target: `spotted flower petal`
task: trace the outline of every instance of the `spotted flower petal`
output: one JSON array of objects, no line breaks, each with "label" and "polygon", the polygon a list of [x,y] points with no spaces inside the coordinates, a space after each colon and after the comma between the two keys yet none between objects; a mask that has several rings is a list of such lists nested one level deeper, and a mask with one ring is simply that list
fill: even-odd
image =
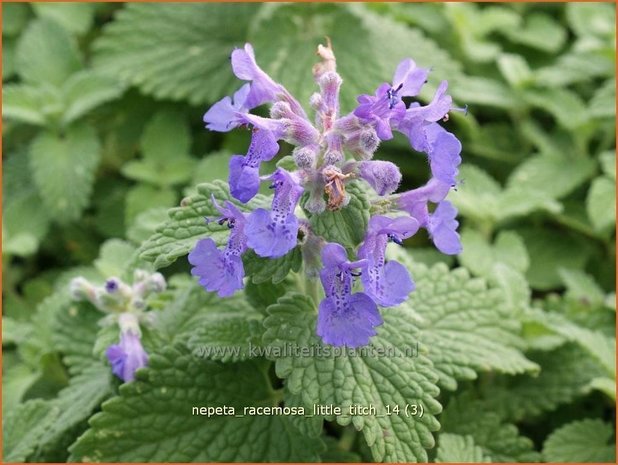
[{"label": "spotted flower petal", "polygon": [[375,327],[383,323],[375,303],[367,294],[360,292],[352,294],[352,284],[354,269],[364,269],[367,262],[363,260],[355,262],[348,261],[345,250],[341,245],[334,243],[328,243],[322,248],[323,269],[320,273],[320,277],[326,296],[319,305],[317,326],[316,331],[325,343],[337,346],[345,346],[353,348],[368,344],[370,337],[376,334]]}]

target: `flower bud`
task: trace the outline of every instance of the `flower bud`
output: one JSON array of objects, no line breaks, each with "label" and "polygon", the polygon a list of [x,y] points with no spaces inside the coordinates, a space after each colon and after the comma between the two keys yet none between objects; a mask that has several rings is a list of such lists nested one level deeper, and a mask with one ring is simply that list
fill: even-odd
[{"label": "flower bud", "polygon": [[301,147],[297,147],[294,149],[292,154],[297,167],[303,169],[308,169],[314,166],[316,157],[317,147],[313,146],[303,146]]},{"label": "flower bud", "polygon": [[370,184],[375,191],[381,196],[390,194],[397,189],[401,181],[402,176],[397,166],[389,161],[374,160],[370,161],[362,161],[358,163],[358,170],[360,177]]}]

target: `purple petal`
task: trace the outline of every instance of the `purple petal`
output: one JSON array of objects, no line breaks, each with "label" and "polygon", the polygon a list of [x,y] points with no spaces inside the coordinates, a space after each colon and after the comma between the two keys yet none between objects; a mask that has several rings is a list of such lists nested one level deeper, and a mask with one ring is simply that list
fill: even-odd
[{"label": "purple petal", "polygon": [[298,220],[294,214],[288,214],[283,217],[276,217],[270,212],[264,209],[257,209],[249,215],[245,229],[247,237],[247,245],[255,251],[259,256],[276,258],[284,255],[296,246],[297,242],[298,226],[299,228]]},{"label": "purple petal", "polygon": [[230,159],[229,166],[229,182],[231,195],[238,200],[245,203],[252,199],[258,193],[260,184],[259,171],[258,167],[247,166],[244,164],[245,156],[235,155]]},{"label": "purple petal", "polygon": [[236,49],[232,54],[231,61],[234,74],[240,79],[247,81],[251,81],[251,87],[245,104],[249,108],[254,108],[264,103],[274,101],[278,93],[282,93],[282,87],[278,84],[266,73],[257,65],[253,49],[248,42],[243,49]]},{"label": "purple petal", "polygon": [[413,291],[415,287],[408,271],[403,265],[395,261],[389,261],[382,267],[370,267],[367,273],[362,275],[362,280],[365,287],[365,292],[378,304],[385,307],[395,306],[405,301],[408,297],[409,293]]},{"label": "purple petal", "polygon": [[246,108],[244,107],[250,86],[247,84],[241,87],[234,95],[233,100],[229,97],[225,97],[213,105],[206,113],[203,118],[207,128],[214,131],[222,132],[226,132],[238,126],[242,122],[239,116],[239,112],[246,111]]},{"label": "purple petal", "polygon": [[112,372],[121,379],[126,382],[133,381],[135,377],[135,373],[138,369],[146,366],[148,361],[148,356],[142,346],[139,336],[131,331],[121,333],[120,344],[109,346],[106,351],[106,355],[112,367]]},{"label": "purple petal", "polygon": [[457,214],[457,210],[449,201],[441,201],[435,211],[429,217],[427,228],[435,245],[442,253],[450,255],[455,255],[461,252],[461,248],[460,237],[456,230],[459,224],[456,219]]},{"label": "purple petal", "polygon": [[351,296],[343,303],[337,306],[337,299],[329,296],[321,301],[319,308],[316,332],[322,339],[324,343],[336,346],[346,346],[352,348],[368,345],[370,337],[376,335],[375,327],[381,325],[383,322],[376,305],[370,297],[363,293],[357,293]]},{"label": "purple petal", "polygon": [[401,85],[403,86],[399,92],[399,96],[414,96],[418,95],[428,76],[430,70],[423,68],[418,68],[413,60],[408,58],[403,60],[398,66],[393,77],[393,88],[397,88]]},{"label": "purple petal", "polygon": [[238,290],[243,288],[244,267],[240,256],[219,250],[212,239],[207,238],[199,241],[188,257],[190,264],[194,266],[191,271],[192,275],[199,277],[199,284],[209,291],[217,291],[219,297],[226,297],[232,295]]},{"label": "purple petal", "polygon": [[450,186],[456,185],[456,178],[458,174],[458,168],[461,162],[461,157],[460,155],[462,147],[460,141],[452,134],[448,132],[435,123],[426,126],[425,131],[429,147],[429,158],[432,174],[437,179]]}]

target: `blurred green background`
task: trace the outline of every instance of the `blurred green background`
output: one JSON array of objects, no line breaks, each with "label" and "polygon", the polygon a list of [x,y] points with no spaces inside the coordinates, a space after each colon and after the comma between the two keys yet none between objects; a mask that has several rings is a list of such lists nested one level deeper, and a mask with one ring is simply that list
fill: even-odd
[{"label": "blurred green background", "polygon": [[[398,60],[409,56],[433,71],[421,98],[427,102],[439,81],[446,79],[457,106],[469,105],[469,115],[455,114],[443,125],[463,141],[461,184],[450,198],[459,208],[464,253],[454,258],[440,256],[429,248],[427,238],[419,235],[410,244],[418,261],[465,265],[477,276],[491,278],[494,263],[505,263],[526,279],[534,297],[609,336],[614,334],[614,317],[588,318],[597,306],[615,308],[615,4],[605,3],[534,4],[258,4],[3,4],[3,220],[2,231],[5,407],[29,398],[53,396],[69,379],[52,347],[44,316],[36,313],[38,304],[78,273],[88,273],[92,262],[103,276],[107,266],[100,248],[108,247],[118,254],[129,254],[165,220],[167,208],[176,206],[198,183],[227,177],[227,161],[233,153],[246,153],[249,132],[211,133],[203,128],[202,115],[211,104],[238,88],[227,59],[232,49],[248,41],[254,45],[258,62],[305,104],[314,89],[311,74],[317,44],[330,36],[344,81],[342,91],[343,113],[353,110],[356,94],[373,92],[379,83],[390,80]],[[383,143],[378,156],[398,163],[404,175],[404,188],[425,183],[429,169],[424,155],[413,153],[404,137]],[[562,295],[573,297],[576,309],[564,305]],[[185,262],[173,265],[178,270],[189,270]]]}]

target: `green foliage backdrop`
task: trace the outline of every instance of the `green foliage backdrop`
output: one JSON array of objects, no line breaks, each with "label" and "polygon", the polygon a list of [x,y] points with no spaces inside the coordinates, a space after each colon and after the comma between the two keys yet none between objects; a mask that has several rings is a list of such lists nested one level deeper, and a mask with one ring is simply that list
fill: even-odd
[{"label": "green foliage backdrop", "polygon": [[[157,4],[3,3],[3,15],[3,431],[5,461],[518,461],[615,461],[615,165],[615,5],[607,3],[533,4]],[[268,263],[256,256],[244,257],[249,281],[246,292],[223,302],[190,281],[185,256],[201,236],[225,241],[225,228],[202,220],[216,214],[209,198],[227,199],[227,165],[231,154],[246,152],[249,134],[241,130],[218,135],[204,130],[201,116],[209,105],[238,88],[227,60],[233,48],[251,42],[261,65],[305,104],[314,89],[311,73],[317,44],[330,36],[343,80],[342,111],[353,110],[356,96],[390,79],[397,62],[407,56],[432,69],[425,102],[443,78],[458,105],[469,105],[469,115],[455,114],[447,124],[463,143],[461,185],[448,197],[460,211],[463,253],[451,259],[430,250],[426,237],[416,236],[397,258],[413,271],[418,287],[407,302],[389,311],[373,345],[402,352],[409,344],[420,343],[419,357],[257,358],[245,350],[236,356],[195,357],[195,348],[254,346],[273,349],[289,343],[316,344],[314,304],[287,273],[299,269],[300,251]],[[78,274],[99,283],[109,276],[125,276],[136,267],[161,269],[170,282],[168,290],[149,303],[158,318],[143,336],[151,361],[135,382],[122,386],[111,374],[102,351],[115,337],[91,305],[71,303],[67,283]],[[192,405],[272,406],[334,404],[424,405],[425,416],[357,416],[206,418],[190,415]],[[427,162],[398,137],[380,147],[379,156],[399,165],[407,188],[426,180]],[[323,218],[313,226],[345,243],[359,243],[357,224],[368,219],[343,213]],[[354,205],[366,205],[365,193],[352,190]]]}]

